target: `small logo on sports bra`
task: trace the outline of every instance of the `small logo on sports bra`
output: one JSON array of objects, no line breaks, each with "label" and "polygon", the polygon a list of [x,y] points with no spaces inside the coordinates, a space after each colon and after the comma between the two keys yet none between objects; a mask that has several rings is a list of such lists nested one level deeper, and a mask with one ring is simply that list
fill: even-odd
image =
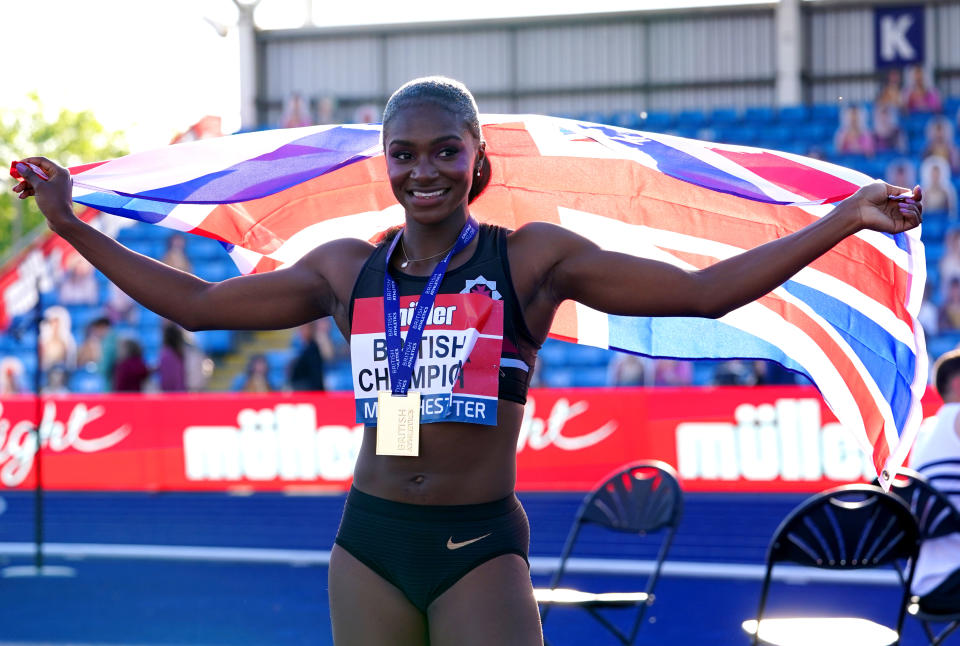
[{"label": "small logo on sports bra", "polygon": [[456,550],[471,544],[479,541],[491,535],[491,532],[482,536],[460,542],[454,542],[452,536],[447,540],[446,546],[448,550]]},{"label": "small logo on sports bra", "polygon": [[487,296],[493,300],[501,300],[502,296],[497,290],[496,281],[489,281],[481,275],[475,279],[465,281],[465,287],[460,293],[466,294],[470,292]]}]

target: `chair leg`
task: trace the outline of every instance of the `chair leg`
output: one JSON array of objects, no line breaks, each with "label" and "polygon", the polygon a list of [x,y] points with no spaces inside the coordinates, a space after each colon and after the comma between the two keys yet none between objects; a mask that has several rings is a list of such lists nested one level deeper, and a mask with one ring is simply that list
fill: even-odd
[{"label": "chair leg", "polygon": [[[931,638],[931,646],[937,646],[940,644],[952,633],[960,626],[960,621],[953,621],[946,626],[935,638]],[[924,621],[925,629],[928,624]],[[927,633],[932,635],[932,630]]]}]

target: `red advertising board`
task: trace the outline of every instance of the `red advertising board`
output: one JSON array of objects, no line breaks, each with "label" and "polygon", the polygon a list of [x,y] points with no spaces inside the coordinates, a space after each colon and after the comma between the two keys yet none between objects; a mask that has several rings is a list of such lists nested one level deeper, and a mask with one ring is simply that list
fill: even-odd
[{"label": "red advertising board", "polygon": [[[518,490],[587,490],[607,473],[629,460],[660,459],[676,467],[687,491],[817,491],[835,484],[872,478],[871,462],[829,412],[816,390],[810,387],[637,388],[533,390],[530,395],[518,443]],[[354,422],[353,393],[295,393],[262,395],[247,394],[62,396],[41,401],[42,484],[49,489],[79,490],[184,491],[243,489],[270,491],[300,489],[340,491],[348,488],[363,430]],[[35,444],[32,431],[38,408],[35,398],[22,396],[0,399],[0,488],[27,488],[35,485]],[[932,392],[923,400],[927,416],[934,413],[940,402]]]}]

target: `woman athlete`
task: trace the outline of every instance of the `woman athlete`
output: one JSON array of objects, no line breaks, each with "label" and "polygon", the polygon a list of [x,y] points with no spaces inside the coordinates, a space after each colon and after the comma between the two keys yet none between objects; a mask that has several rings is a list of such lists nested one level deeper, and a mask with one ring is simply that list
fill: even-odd
[{"label": "woman athlete", "polygon": [[[329,568],[329,590],[334,642],[339,646],[404,645],[543,644],[527,561],[528,525],[514,494],[517,442],[530,370],[559,305],[569,298],[600,311],[617,315],[718,317],[769,292],[846,237],[864,229],[898,234],[921,222],[920,192],[878,182],[864,187],[806,228],[698,271],[603,250],[589,240],[551,223],[530,223],[513,232],[471,222],[468,205],[488,167],[475,101],[464,85],[435,76],[405,84],[389,100],[382,119],[385,158],[392,191],[405,211],[405,227],[378,245],[355,239],[339,239],[319,246],[289,268],[210,283],[125,248],[73,216],[70,172],[43,157],[28,158],[50,177],[46,182],[28,169],[13,190],[22,198],[34,196],[52,228],[123,290],[146,307],[188,329],[288,329],[331,314],[347,340],[372,331],[384,335],[384,305],[391,281],[399,293],[399,308],[428,298],[425,279],[447,266],[436,297],[436,311],[484,310],[483,316],[501,317],[503,341],[494,361],[465,361],[462,379],[486,379],[497,389],[494,416],[484,407],[481,423],[440,421],[418,424],[416,455],[378,454],[376,419],[368,422]],[[375,396],[390,395],[383,374],[374,371],[373,354],[386,345],[373,340],[370,352],[353,345],[354,380]],[[444,317],[430,313],[420,357],[427,356],[427,338]],[[431,337],[431,351],[454,352]],[[465,401],[461,413],[481,410]],[[422,405],[426,421],[431,411],[426,397]],[[481,354],[479,339],[473,347],[474,358]]]}]

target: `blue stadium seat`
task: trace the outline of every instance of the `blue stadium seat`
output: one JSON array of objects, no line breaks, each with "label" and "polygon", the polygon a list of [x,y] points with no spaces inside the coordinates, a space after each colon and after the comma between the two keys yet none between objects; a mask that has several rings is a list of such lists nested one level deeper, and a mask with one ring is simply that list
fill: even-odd
[{"label": "blue stadium seat", "polygon": [[268,363],[271,369],[279,368],[285,370],[291,361],[295,358],[296,354],[292,349],[285,349],[281,350],[274,350],[268,351],[265,355]]},{"label": "blue stadium seat", "polygon": [[326,372],[324,377],[326,388],[332,391],[353,390],[352,377],[348,366],[346,369],[333,369]]},{"label": "blue stadium seat", "polygon": [[567,367],[545,367],[543,371],[543,380],[548,387],[559,388],[571,387],[573,383],[575,370]]},{"label": "blue stadium seat", "polygon": [[233,349],[234,332],[229,330],[206,330],[196,332],[195,337],[198,344],[207,354],[216,355],[228,352]]},{"label": "blue stadium seat", "polygon": [[574,367],[586,367],[601,366],[605,369],[611,357],[611,351],[605,349],[588,346],[572,344],[568,344],[570,349],[567,352],[567,365]]},{"label": "blue stadium seat", "polygon": [[192,263],[209,260],[221,260],[228,257],[226,250],[221,243],[213,239],[197,235],[190,235],[186,237],[185,252]]},{"label": "blue stadium seat", "polygon": [[795,105],[791,106],[785,106],[779,109],[777,115],[777,119],[779,123],[792,125],[802,123],[808,120],[809,116],[809,109],[804,105]]},{"label": "blue stadium seat", "polygon": [[713,110],[712,110],[709,116],[709,121],[712,127],[734,125],[740,123],[740,114],[736,109],[730,108],[718,108]]},{"label": "blue stadium seat", "polygon": [[107,389],[102,376],[97,371],[78,370],[71,375],[68,381],[68,388],[71,392],[84,394],[89,393],[98,393],[103,392]]},{"label": "blue stadium seat", "polygon": [[836,128],[839,122],[839,106],[836,104],[816,104],[810,107],[810,117],[833,129]]},{"label": "blue stadium seat", "polygon": [[645,118],[642,122],[642,129],[657,132],[663,132],[669,130],[674,124],[675,118],[673,113],[664,111],[648,111]]},{"label": "blue stadium seat", "polygon": [[754,106],[747,108],[744,112],[744,122],[760,126],[774,122],[776,114],[773,108],[769,106]]},{"label": "blue stadium seat", "polygon": [[677,116],[677,127],[687,129],[698,129],[707,125],[707,119],[703,112],[699,110],[690,109],[679,112]]},{"label": "blue stadium seat", "polygon": [[592,367],[583,367],[579,368],[573,372],[572,383],[571,385],[575,387],[603,387],[607,385],[607,371],[605,366],[594,366]]}]

